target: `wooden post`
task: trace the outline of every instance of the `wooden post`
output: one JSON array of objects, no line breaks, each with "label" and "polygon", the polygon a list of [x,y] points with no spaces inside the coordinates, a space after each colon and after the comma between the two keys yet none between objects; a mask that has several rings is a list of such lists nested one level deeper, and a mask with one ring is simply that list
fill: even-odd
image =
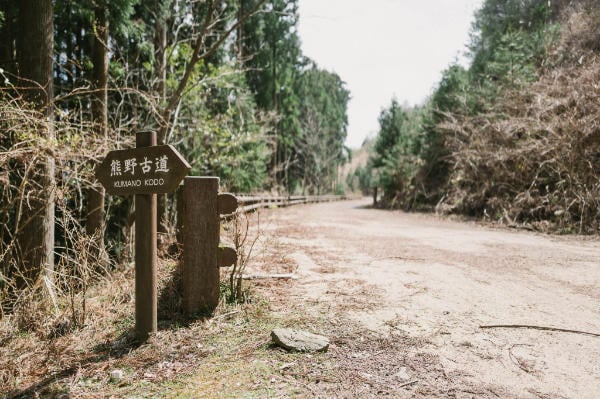
[{"label": "wooden post", "polygon": [[210,313],[215,309],[219,301],[219,273],[218,262],[219,226],[218,195],[219,179],[215,177],[185,177],[184,182],[184,246],[182,276],[184,310],[187,314]]},{"label": "wooden post", "polygon": [[[135,283],[136,337],[141,340],[146,340],[151,332],[157,332],[157,273],[156,269],[157,259],[157,194],[135,194]],[[155,132],[136,133],[136,148],[155,146],[157,141]]]},{"label": "wooden post", "polygon": [[175,193],[176,209],[176,240],[180,250],[183,246],[184,232],[184,217],[185,213],[184,200],[184,186],[180,185],[177,189]]}]

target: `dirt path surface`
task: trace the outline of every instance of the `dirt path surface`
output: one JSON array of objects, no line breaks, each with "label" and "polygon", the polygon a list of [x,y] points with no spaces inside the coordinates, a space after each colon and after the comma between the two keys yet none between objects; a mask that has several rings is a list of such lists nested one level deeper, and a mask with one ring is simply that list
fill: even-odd
[{"label": "dirt path surface", "polygon": [[551,236],[453,221],[433,216],[368,209],[368,199],[262,211],[263,241],[276,248],[261,260],[272,264],[274,273],[283,264],[289,265],[297,278],[286,287],[284,301],[303,303],[306,311],[332,317],[329,333],[333,343],[330,352],[340,372],[346,376],[347,388],[323,388],[322,397],[449,397],[600,398],[600,336],[524,328],[480,328],[481,325],[532,325],[583,331],[600,335],[600,245],[596,238]]}]

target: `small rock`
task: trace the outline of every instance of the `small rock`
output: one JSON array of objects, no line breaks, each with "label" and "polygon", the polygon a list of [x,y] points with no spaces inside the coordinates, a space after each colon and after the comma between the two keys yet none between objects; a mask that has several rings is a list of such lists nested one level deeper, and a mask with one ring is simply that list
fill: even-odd
[{"label": "small rock", "polygon": [[327,351],[329,344],[328,338],[323,336],[310,333],[305,331],[288,329],[276,329],[271,332],[271,338],[275,344],[289,351],[309,352],[322,351]]},{"label": "small rock", "polygon": [[115,369],[110,372],[110,380],[113,382],[119,382],[123,379],[124,375],[124,373],[123,371],[119,369]]},{"label": "small rock", "polygon": [[409,375],[406,367],[401,367],[397,373],[396,372],[395,377],[397,377],[401,379],[402,380],[408,380],[410,377],[410,375]]},{"label": "small rock", "polygon": [[374,379],[374,375],[369,373],[363,372],[359,372],[359,375],[365,379],[370,380]]}]

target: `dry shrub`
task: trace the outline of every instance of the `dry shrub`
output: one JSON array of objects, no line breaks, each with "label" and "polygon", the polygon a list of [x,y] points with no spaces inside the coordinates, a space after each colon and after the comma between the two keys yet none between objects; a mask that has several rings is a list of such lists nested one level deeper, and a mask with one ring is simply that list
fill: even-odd
[{"label": "dry shrub", "polygon": [[511,224],[519,224],[546,231],[597,233],[600,221],[600,181],[598,177],[600,165],[600,12],[596,6],[595,11],[580,9],[569,15],[556,48],[550,51],[549,61],[538,82],[520,91],[508,91],[493,104],[489,113],[472,116],[447,115],[447,122],[440,126],[447,146],[452,151],[453,167],[451,172],[449,192],[438,206],[438,210],[451,211],[486,217]]},{"label": "dry shrub", "polygon": [[554,64],[561,62],[567,65],[572,65],[583,57],[592,56],[600,51],[600,10],[596,0],[587,0],[576,6],[567,8],[564,12],[562,18],[562,34],[558,45],[550,51],[551,56],[549,61]]},{"label": "dry shrub", "polygon": [[[103,274],[108,264],[104,248],[98,248],[98,238],[86,234],[84,225],[86,214],[86,192],[94,183],[92,165],[104,155],[107,148],[115,147],[114,140],[99,138],[91,134],[90,124],[58,112],[50,127],[40,125],[48,123],[37,111],[31,109],[27,103],[7,92],[0,92],[0,213],[2,224],[0,232],[0,320],[10,315],[15,330],[36,332],[42,335],[62,334],[72,327],[81,326],[85,323],[86,304],[85,299],[88,285]],[[32,215],[34,208],[33,204],[42,202],[54,197],[56,244],[54,255],[54,270],[49,274],[32,272],[24,269],[19,241],[19,235]],[[49,158],[53,160],[55,185],[43,186],[35,170]]]},{"label": "dry shrub", "polygon": [[237,258],[235,262],[228,272],[228,283],[226,295],[226,301],[234,303],[243,303],[247,300],[243,285],[243,279],[246,268],[254,250],[256,244],[260,236],[260,211],[256,212],[255,227],[256,231],[252,232],[250,219],[252,215],[239,208],[224,225],[224,237],[226,242],[229,241],[237,253]]}]

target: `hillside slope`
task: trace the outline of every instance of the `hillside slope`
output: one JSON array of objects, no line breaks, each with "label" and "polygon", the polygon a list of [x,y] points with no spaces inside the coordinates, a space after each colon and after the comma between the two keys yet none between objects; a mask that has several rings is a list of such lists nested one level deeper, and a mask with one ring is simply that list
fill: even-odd
[{"label": "hillside slope", "polygon": [[381,127],[374,146],[373,165],[378,169],[373,173],[385,193],[383,205],[408,209],[428,208],[443,213],[456,213],[538,230],[568,233],[597,233],[600,226],[600,183],[597,172],[600,167],[600,5],[597,1],[553,2],[538,0],[511,1],[486,0],[476,15],[471,45],[472,65],[467,69],[457,64],[449,67],[427,104],[412,110],[398,110],[391,106],[382,115],[402,115],[395,118],[386,118],[387,125]]},{"label": "hillside slope", "polygon": [[447,148],[451,150],[453,163],[448,182],[446,196],[438,209],[483,216],[511,224],[524,224],[543,230],[549,229],[570,232],[597,232],[600,213],[600,183],[597,176],[600,165],[600,5],[588,8],[569,8],[565,14],[558,41],[550,48],[541,68],[540,79],[527,86],[504,91],[486,111],[470,115],[453,114],[440,125]]}]

